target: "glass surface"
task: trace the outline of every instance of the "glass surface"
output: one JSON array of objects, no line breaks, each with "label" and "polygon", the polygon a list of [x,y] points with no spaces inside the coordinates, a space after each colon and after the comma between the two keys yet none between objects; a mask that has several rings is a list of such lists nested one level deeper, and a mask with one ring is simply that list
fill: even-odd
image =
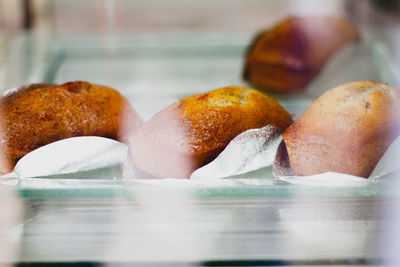
[{"label": "glass surface", "polygon": [[[120,165],[82,173],[23,179],[1,178],[0,186],[0,266],[8,266],[7,262],[35,263],[39,266],[52,261],[54,266],[62,266],[60,262],[69,263],[84,262],[88,266],[122,266],[179,266],[205,266],[358,265],[379,264],[386,255],[398,257],[399,223],[399,194],[397,178],[363,186],[343,187],[318,187],[291,185],[273,180],[271,168],[208,183],[196,183],[186,180],[156,184],[151,180],[123,180]],[[349,81],[366,79],[386,82],[400,87],[400,71],[395,65],[399,58],[399,6],[395,0],[284,0],[274,1],[252,0],[170,0],[128,0],[76,0],[28,1],[0,0],[0,80],[1,90],[36,82],[63,82],[73,80],[85,80],[114,87],[127,97],[145,120],[178,99],[190,95],[233,84],[248,85],[241,78],[243,59],[248,45],[257,31],[289,15],[338,15],[347,17],[359,28],[364,40],[362,44],[348,47],[334,56],[304,94],[288,97],[271,95],[295,116],[299,116],[315,98],[334,86]],[[32,4],[32,31],[19,35],[16,40],[5,39],[13,36],[23,19],[22,4]]]},{"label": "glass surface", "polygon": [[[153,186],[135,181],[123,180],[118,169],[108,176],[107,170],[98,170],[77,176],[69,175],[43,178],[3,179],[6,188],[15,189],[17,197],[13,199],[23,206],[21,222],[10,229],[18,255],[17,259],[22,262],[110,262],[210,264],[228,261],[262,263],[325,263],[366,263],[379,260],[383,252],[373,246],[377,235],[383,231],[380,206],[391,202],[381,197],[399,195],[396,191],[382,183],[361,187],[325,188],[277,184],[272,176],[260,177],[256,170],[251,175],[235,177],[222,186],[189,186],[185,183],[175,186]],[[52,41],[29,36],[20,37],[7,59],[13,70],[7,80],[8,85],[35,82],[63,82],[73,80],[83,80],[112,86],[125,95],[143,118],[148,119],[157,112],[182,97],[233,84],[246,85],[240,77],[246,47],[252,36],[236,34],[226,35],[146,35],[124,39],[121,46],[112,46],[97,38],[68,38]],[[284,107],[297,116],[332,83],[356,79],[371,79],[396,83],[383,53],[373,42],[356,47],[362,61],[351,61],[357,71],[349,73],[329,65],[304,95],[289,97],[273,95]],[[242,184],[243,179],[255,179],[260,183],[257,187]],[[334,72],[340,81],[325,80]],[[343,57],[334,59],[338,65],[345,63]]]},{"label": "glass surface", "polygon": [[158,262],[190,262],[237,260],[246,260],[324,261],[342,261],[353,262],[379,259],[381,251],[370,249],[374,236],[382,230],[379,224],[379,209],[382,201],[375,198],[316,198],[244,197],[194,198],[179,190],[169,190],[162,192],[155,190],[144,190],[140,195],[122,198],[62,199],[40,199],[26,200],[25,209],[25,222],[22,230],[20,261],[120,261],[153,263]]},{"label": "glass surface", "polygon": [[[249,86],[241,77],[243,62],[247,47],[254,36],[246,34],[144,34],[126,38],[115,44],[103,39],[94,37],[71,37],[54,40],[28,35],[22,36],[16,43],[8,59],[10,65],[24,63],[19,71],[13,71],[14,75],[26,83],[35,82],[61,83],[66,81],[81,80],[108,85],[120,91],[130,102],[143,119],[147,120],[164,108],[183,97],[230,85],[240,85]],[[289,112],[297,117],[309,106],[316,97],[338,84],[356,80],[371,80],[388,82],[394,85],[398,84],[380,44],[367,42],[345,48],[332,58],[315,80],[311,84],[305,93],[289,96],[269,94],[280,102]],[[30,196],[29,188],[35,186],[32,192],[37,192],[41,188],[45,190],[53,188],[62,189],[77,186],[93,186],[97,184],[103,187],[114,185],[118,187],[123,185],[121,170],[117,168],[111,168],[72,175],[63,175],[36,181],[9,181],[9,183],[17,183],[24,196]],[[240,179],[259,179],[262,187],[273,188],[267,194],[277,194],[278,188],[285,188],[285,185],[274,185],[272,170],[267,178],[264,173],[255,171],[249,174],[236,176],[231,186],[227,181],[227,187],[241,187]],[[377,194],[365,189],[366,195]],[[9,84],[16,83],[10,77]],[[364,189],[355,189],[360,193]],[[25,52],[24,57],[19,56]],[[250,192],[252,186],[248,186]]]}]

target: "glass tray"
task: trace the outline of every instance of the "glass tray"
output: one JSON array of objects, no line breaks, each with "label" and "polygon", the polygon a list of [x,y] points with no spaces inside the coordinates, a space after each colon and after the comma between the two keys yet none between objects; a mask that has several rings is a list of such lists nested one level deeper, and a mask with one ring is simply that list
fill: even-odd
[{"label": "glass tray", "polygon": [[[189,187],[138,186],[135,182],[107,176],[101,169],[78,178],[70,176],[3,180],[14,193],[16,202],[22,203],[23,209],[21,223],[10,229],[18,251],[15,261],[26,262],[123,262],[156,265],[164,262],[172,266],[211,265],[243,265],[332,264],[359,264],[379,261],[383,254],[382,248],[377,248],[373,245],[384,227],[381,210],[386,198],[398,195],[396,188],[379,183],[363,187],[323,188],[275,184],[272,177],[258,177],[256,172],[252,179],[260,180],[260,186],[243,186],[238,179],[229,185]],[[144,35],[120,39],[91,37],[70,37],[52,41],[45,36],[22,35],[7,53],[4,89],[35,82],[60,82],[82,80],[108,85],[117,89],[130,100],[137,111],[146,120],[179,98],[229,85],[247,85],[241,78],[244,53],[252,36],[225,34],[186,34]],[[288,97],[273,95],[287,110],[298,116],[325,90],[344,82],[364,79],[388,82],[398,86],[382,47],[374,43],[364,43],[335,59],[336,65],[329,64],[304,94]],[[358,54],[357,60],[347,60],[348,54]],[[339,67],[347,63],[354,71]]]},{"label": "glass tray", "polygon": [[[145,34],[136,36],[127,36],[117,40],[113,37],[75,37],[71,36],[61,39],[49,39],[49,35],[22,35],[7,53],[5,60],[7,68],[5,84],[6,88],[37,82],[59,83],[76,80],[82,80],[108,85],[118,90],[127,97],[143,119],[147,120],[159,111],[183,97],[230,85],[239,85],[250,86],[241,77],[244,56],[253,36],[241,34],[198,34],[183,33],[158,35]],[[400,85],[391,68],[389,59],[382,45],[370,42],[366,42],[345,48],[332,59],[304,93],[293,96],[268,94],[276,99],[291,113],[297,117],[311,104],[313,100],[327,90],[341,83],[357,80],[371,80],[388,82],[393,85]],[[105,192],[123,191],[132,184],[121,181],[121,175],[110,175],[108,171],[98,170],[78,175],[65,175],[27,181],[8,181],[20,190],[21,196],[30,198],[61,195],[72,197],[83,190],[83,195],[104,196]],[[261,177],[256,171],[249,175],[242,175],[234,178],[249,178],[262,180],[262,186],[240,186],[240,182],[232,186],[216,188],[208,186],[197,189],[214,193],[208,195],[239,195],[287,196],[289,191],[303,187],[296,186],[274,185],[272,174],[267,177]],[[371,188],[357,188],[343,189],[340,193],[349,192],[347,196],[377,196],[383,193],[378,185],[372,185]],[[335,190],[315,190],[311,188],[309,194],[323,196],[336,196]],[[65,192],[54,194],[49,192],[54,190]]]}]

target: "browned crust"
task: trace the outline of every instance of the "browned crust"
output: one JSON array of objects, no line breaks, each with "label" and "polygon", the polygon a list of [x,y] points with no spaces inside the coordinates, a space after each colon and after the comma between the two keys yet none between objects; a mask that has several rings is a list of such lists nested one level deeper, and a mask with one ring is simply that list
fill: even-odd
[{"label": "browned crust", "polygon": [[314,102],[298,120],[285,130],[283,137],[289,155],[290,165],[297,175],[311,175],[330,171],[355,175],[367,178],[388,147],[400,133],[400,124],[399,120],[400,108],[400,95],[398,90],[386,84],[369,81],[361,81],[342,85],[330,90]]},{"label": "browned crust", "polygon": [[214,90],[204,94],[190,96],[172,105],[155,116],[151,120],[135,131],[130,139],[134,164],[140,169],[158,177],[188,178],[194,170],[212,161],[226,146],[235,136],[248,129],[262,127],[266,125],[273,125],[285,129],[292,121],[291,116],[274,100],[254,90],[236,86],[232,86]]},{"label": "browned crust", "polygon": [[77,81],[54,86],[44,85],[36,85],[24,87],[1,98],[0,103],[1,114],[0,119],[0,143],[1,149],[7,159],[1,171],[6,172],[10,171],[19,159],[26,154],[41,146],[63,139],[76,136],[100,136],[124,141],[124,137],[140,124],[141,120],[125,98],[113,89],[103,86]]},{"label": "browned crust", "polygon": [[255,38],[247,51],[243,73],[243,77],[253,85],[263,90],[271,92],[286,93],[299,92],[305,89],[308,84],[318,73],[333,54],[339,49],[347,43],[357,41],[359,36],[354,26],[349,23],[345,20],[340,18],[320,17],[309,17],[305,18],[295,17],[291,17],[279,23],[270,29],[260,33]]}]

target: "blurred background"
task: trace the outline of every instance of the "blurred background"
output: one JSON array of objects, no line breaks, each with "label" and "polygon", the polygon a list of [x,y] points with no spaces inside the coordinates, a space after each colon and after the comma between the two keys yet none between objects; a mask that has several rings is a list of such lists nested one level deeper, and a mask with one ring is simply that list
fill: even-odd
[{"label": "blurred background", "polygon": [[[24,82],[37,81],[39,77],[26,79],[26,73],[22,77],[16,73],[22,68],[31,75],[46,70],[37,62],[34,70],[28,69],[30,60],[37,60],[45,53],[43,48],[50,45],[54,49],[69,45],[92,46],[84,41],[90,40],[102,47],[103,51],[109,53],[145,42],[150,45],[152,37],[157,46],[168,45],[168,36],[186,33],[190,37],[180,38],[181,45],[199,42],[195,36],[205,35],[217,42],[232,42],[232,45],[249,43],[254,34],[289,15],[339,15],[347,18],[357,26],[366,40],[374,40],[381,43],[389,50],[394,64],[400,61],[399,43],[399,3],[394,0],[327,0],[323,1],[307,0],[264,1],[260,0],[222,0],[218,1],[176,0],[161,1],[157,0],[140,1],[136,0],[87,0],[83,1],[73,0],[69,1],[55,0],[0,0],[0,40],[1,62],[12,61],[9,65],[20,64],[12,73],[7,73],[3,63],[0,80],[0,86],[8,89]],[[24,48],[26,53],[35,51],[35,56],[28,54],[23,59],[16,59],[11,50],[18,45],[18,39],[30,37],[34,46]],[[55,62],[41,63],[49,65]],[[67,76],[58,80],[66,80]]]},{"label": "blurred background", "polygon": [[200,1],[192,0],[187,1],[179,0],[160,1],[156,0],[143,1],[135,0],[87,0],[83,1],[75,0],[68,1],[56,0],[0,0],[0,26],[2,39],[15,37],[22,30],[32,29],[39,30],[47,30],[55,37],[62,35],[100,35],[110,33],[121,36],[146,32],[179,32],[183,31],[232,32],[252,32],[264,28],[286,15],[312,14],[319,15],[343,15],[349,18],[358,25],[377,31],[394,29],[398,23],[399,2],[394,0],[363,0],[359,1],[343,0],[327,0],[323,2],[315,0],[285,0],[281,1],[243,0]]},{"label": "blurred background", "polygon": [[[1,194],[8,201],[0,201],[0,266],[13,265],[16,261],[21,266],[65,263],[88,266],[119,266],[124,263],[130,266],[274,266],[294,265],[333,266],[400,265],[398,259],[399,245],[397,183],[389,188],[379,184],[363,188],[308,188],[274,185],[270,176],[269,182],[259,187],[234,186],[227,188],[170,189],[162,188],[142,188],[111,177],[107,180],[53,179],[3,180]],[[333,85],[355,79],[377,79],[400,87],[400,0],[390,0],[145,0],[0,0],[0,92],[28,83],[39,82],[59,83],[72,80],[83,80],[110,85],[126,96],[145,120],[181,97],[232,84],[246,85],[241,76],[244,55],[247,47],[256,34],[289,16],[327,15],[344,17],[356,25],[363,37],[363,44],[335,59],[311,86],[306,94],[293,101],[281,98],[282,105],[295,115],[301,114],[314,98]]]}]

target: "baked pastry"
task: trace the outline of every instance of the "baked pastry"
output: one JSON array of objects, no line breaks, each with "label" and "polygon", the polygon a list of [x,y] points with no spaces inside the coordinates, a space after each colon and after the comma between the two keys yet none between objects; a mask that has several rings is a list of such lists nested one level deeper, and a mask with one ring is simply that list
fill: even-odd
[{"label": "baked pastry", "polygon": [[103,86],[78,81],[70,82],[60,85],[36,84],[14,90],[3,96],[0,100],[0,148],[2,160],[0,164],[0,171],[4,173],[11,171],[18,160],[26,154],[39,147],[62,139],[77,136],[100,136],[123,141],[127,135],[141,123],[141,119],[132,108],[127,100],[119,94],[116,90]]},{"label": "baked pastry", "polygon": [[166,108],[136,130],[129,139],[131,148],[133,164],[140,170],[157,177],[188,178],[194,170],[212,161],[228,144],[235,136],[248,129],[262,127],[266,125],[273,125],[278,127],[282,130],[292,123],[291,117],[276,101],[257,91],[238,86],[231,86],[218,89],[199,95],[195,95],[182,99]]},{"label": "baked pastry", "polygon": [[288,93],[299,92],[303,91],[309,83],[318,73],[331,56],[346,44],[357,41],[359,38],[357,31],[350,23],[345,20],[340,18],[320,17],[291,17],[281,22],[272,28],[259,34],[255,39],[249,48],[246,56],[244,70],[244,79],[248,81],[253,85],[268,92]]},{"label": "baked pastry", "polygon": [[310,175],[327,172],[337,172],[364,177],[368,177],[381,157],[389,146],[400,133],[400,95],[399,90],[384,83],[379,83],[371,81],[359,81],[341,85],[328,91],[316,100],[312,104],[300,118],[284,131],[283,140],[286,146],[291,168],[298,175]]}]

